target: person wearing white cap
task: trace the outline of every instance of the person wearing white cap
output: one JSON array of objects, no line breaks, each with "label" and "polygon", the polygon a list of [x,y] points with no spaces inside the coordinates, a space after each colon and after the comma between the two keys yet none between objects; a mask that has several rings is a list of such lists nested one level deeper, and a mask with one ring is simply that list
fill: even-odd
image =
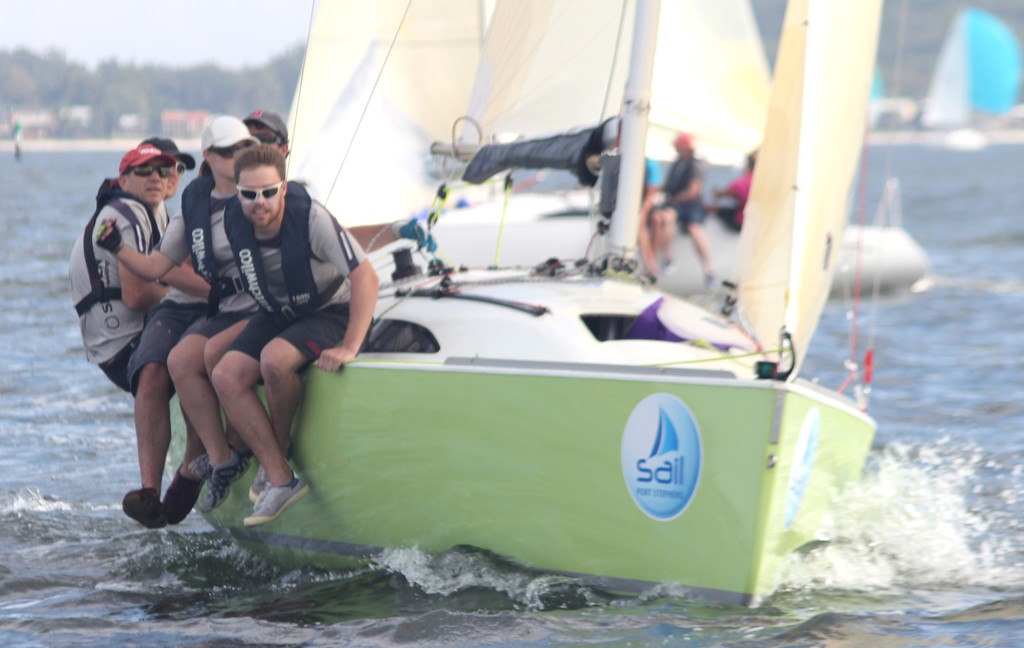
[{"label": "person wearing white cap", "polygon": [[220,409],[207,375],[204,357],[207,339],[232,327],[256,310],[256,303],[243,291],[235,289],[240,283],[223,227],[224,210],[230,200],[236,200],[233,161],[235,153],[257,142],[240,119],[230,116],[218,116],[208,124],[201,137],[203,161],[200,173],[182,192],[182,212],[173,217],[158,248],[147,256],[117,244],[116,238],[98,240],[99,244],[117,251],[119,261],[142,276],[156,279],[190,257],[195,271],[211,286],[209,297],[187,305],[166,306],[197,314],[186,328],[179,329],[166,356],[167,366],[186,416],[205,446],[207,454],[177,472],[174,493],[183,495],[172,500],[165,498],[165,507],[184,517],[197,500],[203,481],[208,481],[207,495],[199,505],[201,511],[210,511],[224,500],[232,483],[243,475],[248,466],[248,451],[243,448],[236,450],[228,444],[220,418],[205,415]]}]

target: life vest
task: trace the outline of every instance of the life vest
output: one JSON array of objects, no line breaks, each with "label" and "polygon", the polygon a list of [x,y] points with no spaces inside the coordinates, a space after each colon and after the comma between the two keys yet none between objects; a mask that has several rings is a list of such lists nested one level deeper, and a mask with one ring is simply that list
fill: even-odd
[{"label": "life vest", "polygon": [[[83,248],[91,289],[88,294],[75,304],[76,313],[81,317],[97,303],[122,299],[122,292],[120,286],[105,286],[99,274],[96,261],[93,235],[99,214],[105,206],[111,206],[129,221],[136,236],[137,248],[145,254],[149,253],[159,241],[161,234],[154,214],[150,207],[140,201],[133,195],[120,188],[117,179],[109,178],[103,180],[96,194],[96,209],[86,225],[83,235]],[[126,202],[130,200],[141,205],[145,208],[149,221],[151,234],[150,241],[145,239],[135,212]]]},{"label": "life vest", "polygon": [[243,213],[240,201],[234,200],[229,203],[225,212],[225,229],[241,276],[244,289],[250,294],[263,310],[288,322],[317,310],[322,304],[310,263],[309,219],[312,206],[312,200],[305,188],[297,182],[289,182],[285,198],[285,213],[279,235],[283,271],[288,293],[288,304],[281,304],[269,292],[257,239],[252,225]]},{"label": "life vest", "polygon": [[207,314],[211,317],[217,313],[220,300],[242,290],[242,286],[236,284],[226,277],[222,278],[218,275],[211,234],[211,215],[232,199],[214,198],[212,192],[215,186],[215,180],[210,176],[200,176],[193,180],[182,193],[182,215],[191,249],[191,262],[195,272],[210,285]]}]

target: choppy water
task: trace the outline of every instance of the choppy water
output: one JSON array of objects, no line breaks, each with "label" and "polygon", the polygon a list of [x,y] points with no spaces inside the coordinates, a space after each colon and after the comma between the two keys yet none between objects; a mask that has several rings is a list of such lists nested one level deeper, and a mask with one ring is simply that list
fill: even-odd
[{"label": "choppy water", "polygon": [[[27,153],[18,164],[9,155],[0,159],[0,627],[0,644],[7,646],[203,645],[628,646],[1004,646],[1024,644],[1024,501],[1021,352],[1024,340],[1024,186],[1017,176],[1024,148],[997,145],[973,154],[904,145],[891,150],[893,173],[902,179],[904,223],[928,251],[938,277],[927,293],[858,306],[860,314],[875,313],[875,323],[860,322],[859,340],[873,339],[877,366],[870,408],[880,428],[864,478],[842,501],[822,532],[830,540],[792,558],[782,588],[757,610],[688,600],[664,586],[637,598],[616,598],[560,577],[529,572],[482,552],[453,551],[433,558],[411,551],[392,551],[373,566],[356,572],[282,569],[246,554],[194,515],[174,530],[146,531],[120,513],[120,498],[138,479],[130,401],[84,360],[66,281],[67,252],[90,212],[98,179],[117,164],[117,153]],[[850,303],[829,304],[808,368],[833,387],[843,382]],[[867,196],[876,200],[887,149],[872,148]]]}]

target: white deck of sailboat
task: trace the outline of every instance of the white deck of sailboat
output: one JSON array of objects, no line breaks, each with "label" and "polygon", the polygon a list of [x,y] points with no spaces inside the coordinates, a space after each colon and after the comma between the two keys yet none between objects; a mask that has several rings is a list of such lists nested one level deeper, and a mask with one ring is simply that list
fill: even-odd
[{"label": "white deck of sailboat", "polygon": [[[383,297],[377,309],[381,319],[411,322],[426,329],[438,341],[438,352],[422,354],[424,361],[435,363],[515,364],[581,369],[585,366],[640,370],[646,374],[691,374],[754,377],[753,364],[761,358],[756,343],[730,322],[694,304],[629,279],[586,277],[547,277],[524,270],[472,270],[453,273],[448,288],[456,294],[437,298],[430,293],[441,285],[441,277],[420,277],[399,282],[396,297]],[[664,326],[687,343],[657,339],[626,339],[626,332],[638,315],[658,300],[664,299],[658,314]],[[409,354],[370,351],[360,357],[409,359]],[[417,296],[409,296],[409,290],[421,291]]]}]

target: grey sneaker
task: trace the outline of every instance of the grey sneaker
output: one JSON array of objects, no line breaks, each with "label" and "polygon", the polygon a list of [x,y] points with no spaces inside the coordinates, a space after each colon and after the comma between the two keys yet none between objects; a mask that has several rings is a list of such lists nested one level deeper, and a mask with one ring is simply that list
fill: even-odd
[{"label": "grey sneaker", "polygon": [[213,466],[208,480],[206,495],[198,507],[201,512],[206,513],[217,507],[227,498],[231,484],[243,476],[248,467],[249,459],[240,455],[233,449],[231,459],[225,464],[218,466]]},{"label": "grey sneaker", "polygon": [[201,482],[208,480],[210,478],[213,469],[208,456],[206,453],[200,455],[195,459],[189,463],[188,468],[193,477]]},{"label": "grey sneaker", "polygon": [[252,515],[243,520],[245,526],[254,526],[264,524],[274,520],[289,507],[297,502],[309,491],[309,486],[299,479],[295,479],[293,485],[288,485],[276,487],[269,484],[256,503]]},{"label": "grey sneaker", "polygon": [[260,465],[249,490],[249,498],[251,502],[255,504],[258,500],[259,496],[265,491],[269,483],[266,477],[265,471],[262,465]]}]

